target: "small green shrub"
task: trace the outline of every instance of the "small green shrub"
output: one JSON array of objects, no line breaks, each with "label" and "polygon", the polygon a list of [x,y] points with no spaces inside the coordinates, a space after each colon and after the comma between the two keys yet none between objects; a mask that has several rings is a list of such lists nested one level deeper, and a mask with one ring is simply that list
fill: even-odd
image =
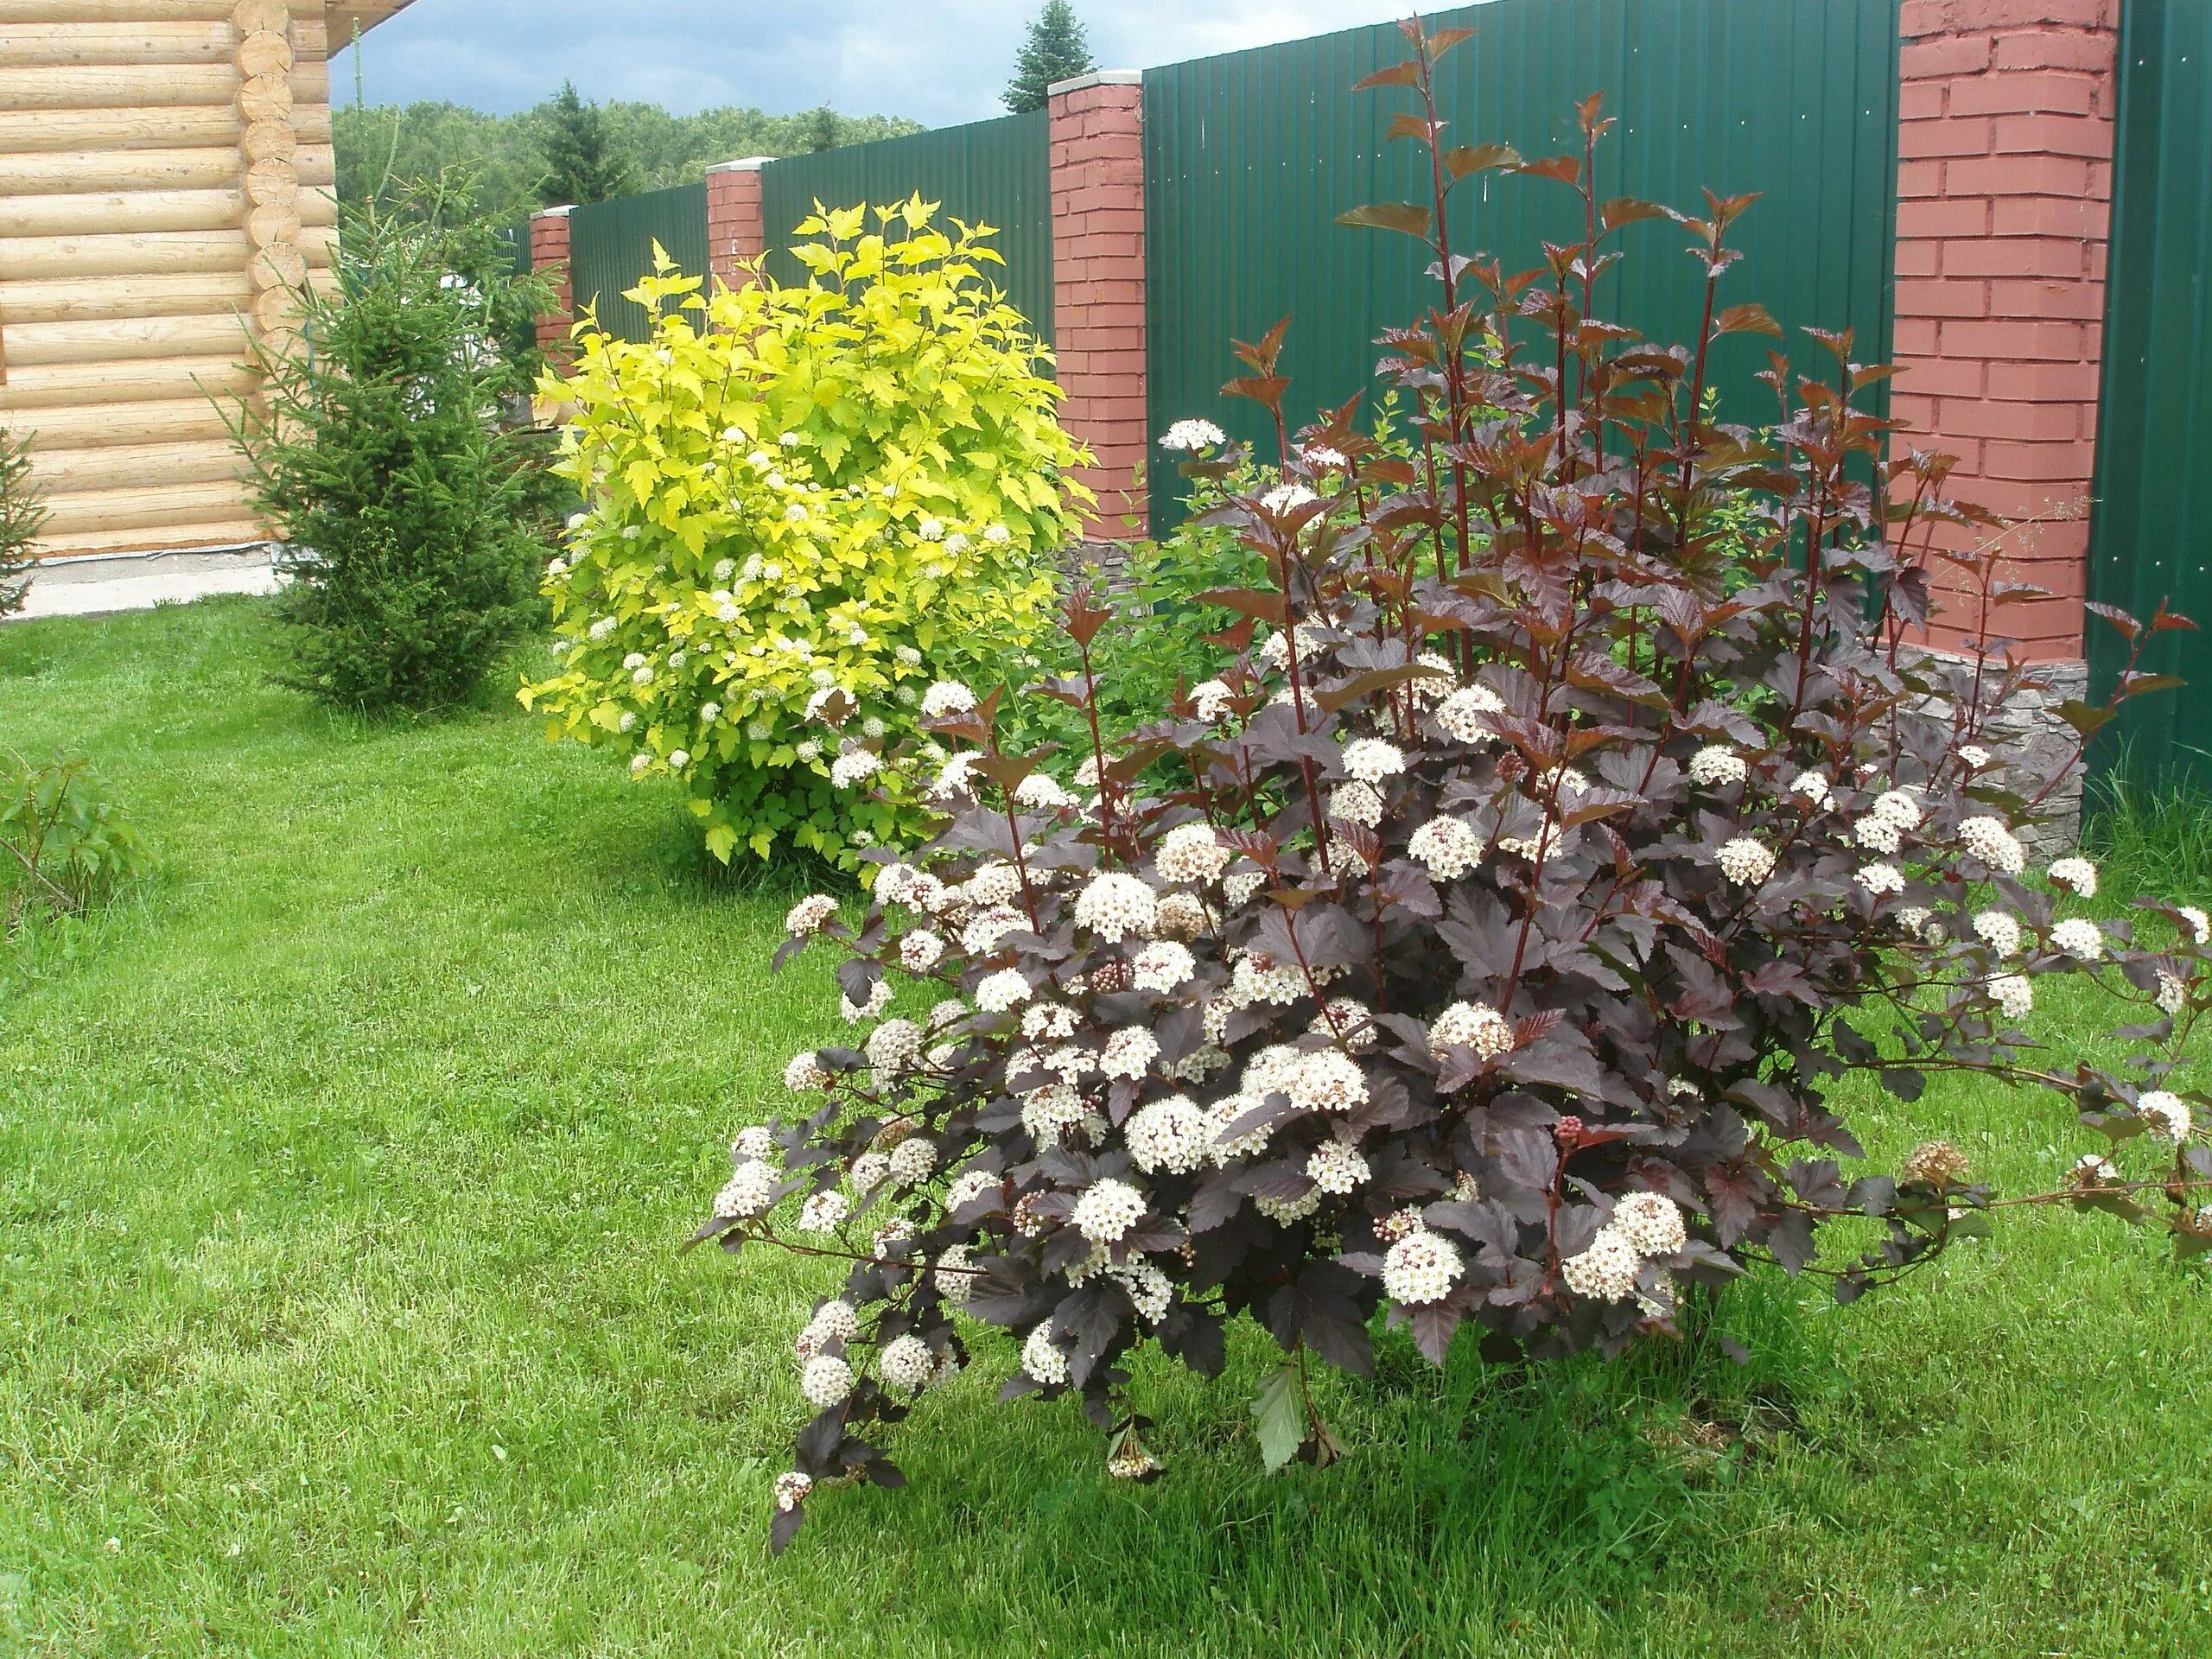
[{"label": "small green shrub", "polygon": [[47,518],[47,512],[34,482],[25,442],[4,428],[0,428],[0,618],[21,611],[26,603],[34,543]]},{"label": "small green shrub", "polygon": [[548,715],[550,735],[626,750],[633,776],[677,776],[717,859],[789,842],[849,863],[855,849],[912,838],[922,826],[927,774],[886,770],[873,797],[839,788],[874,772],[891,741],[912,735],[935,681],[1001,682],[997,665],[1051,626],[1054,552],[1074,537],[1089,493],[1065,475],[1081,453],[1056,422],[1046,351],[983,272],[1000,260],[980,228],[937,229],[934,206],[917,199],[885,209],[823,211],[798,226],[804,288],[758,280],[709,296],[666,263],[630,296],[658,316],[652,340],[632,344],[582,323],[575,378],[547,388],[575,406],[565,474],[590,503],[546,580],[559,632],[560,671],[522,691],[523,702]]},{"label": "small green shrub", "polygon": [[60,758],[38,766],[10,750],[0,760],[0,909],[10,938],[33,913],[71,915],[81,912],[123,882],[142,874],[148,864],[145,845],[88,760]]},{"label": "small green shrub", "polygon": [[397,208],[375,205],[348,214],[335,291],[302,289],[303,332],[299,346],[265,353],[266,406],[242,405],[232,429],[251,462],[257,503],[297,550],[295,578],[277,601],[292,659],[279,679],[334,705],[374,710],[430,709],[465,700],[506,645],[542,613],[531,594],[545,491],[530,448],[499,423],[505,402],[529,387],[535,366],[501,350],[517,312],[535,312],[543,284],[516,275],[493,230],[469,215],[464,192],[449,184],[424,189]]}]

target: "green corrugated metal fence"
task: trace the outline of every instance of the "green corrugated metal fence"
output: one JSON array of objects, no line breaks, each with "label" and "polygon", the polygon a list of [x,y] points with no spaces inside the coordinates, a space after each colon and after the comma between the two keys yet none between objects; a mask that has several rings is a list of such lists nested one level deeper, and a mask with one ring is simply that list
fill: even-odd
[{"label": "green corrugated metal fence", "polygon": [[608,333],[636,341],[649,338],[652,321],[644,308],[620,296],[652,270],[652,248],[657,240],[683,273],[700,276],[709,271],[706,188],[702,182],[575,208],[570,217],[572,277],[576,315],[595,303],[598,321]]},{"label": "green corrugated metal fence", "polygon": [[[2097,743],[2097,760],[2150,779],[2180,772],[2212,780],[2212,725],[2203,715],[2212,689],[2212,582],[2207,581],[2207,521],[2212,512],[2212,0],[2129,0],[2123,12],[2113,214],[2090,572],[2090,596],[2147,618],[2162,599],[2209,632],[2168,633],[2149,648],[2145,666],[2185,677],[2188,689],[2137,702]],[[2126,653],[2109,627],[2089,623],[2090,659],[2101,699]]]},{"label": "green corrugated metal fence", "polygon": [[786,283],[803,283],[807,273],[785,251],[794,227],[812,212],[817,200],[833,207],[888,205],[918,194],[942,203],[945,215],[997,228],[993,244],[1006,261],[999,281],[1011,300],[1047,342],[1052,338],[1053,281],[1047,115],[1040,111],[778,161],[764,171],[764,209],[772,275]]},{"label": "green corrugated metal fence", "polygon": [[[1454,143],[1509,142],[1530,159],[1580,149],[1573,104],[1599,90],[1619,123],[1599,152],[1599,190],[1702,211],[1701,186],[1725,194],[1764,192],[1732,238],[1749,255],[1722,279],[1722,302],[1764,302],[1789,331],[1792,362],[1812,370],[1827,360],[1799,327],[1856,327],[1860,361],[1883,360],[1889,353],[1896,165],[1897,0],[1496,0],[1428,19],[1479,31],[1440,66],[1440,105]],[[1382,139],[1392,113],[1411,107],[1410,93],[1351,91],[1356,80],[1408,55],[1402,35],[1387,24],[1148,71],[1144,77],[1153,429],[1201,414],[1247,437],[1262,437],[1255,408],[1217,395],[1235,368],[1229,340],[1256,340],[1280,318],[1293,318],[1283,371],[1294,380],[1287,408],[1305,414],[1369,388],[1382,329],[1412,321],[1438,292],[1421,274],[1428,255],[1408,237],[1335,226],[1338,213],[1368,202],[1428,199],[1415,146]],[[1454,251],[1495,253],[1511,271],[1541,264],[1541,241],[1580,239],[1579,199],[1564,184],[1491,176],[1456,197]],[[1654,220],[1615,238],[1631,255],[1599,305],[1665,343],[1695,334],[1703,280],[1675,226]],[[1743,336],[1721,341],[1713,367],[1726,411],[1754,423],[1770,416],[1771,397],[1751,381],[1772,341]],[[1155,522],[1173,521],[1174,492],[1155,491]]]}]

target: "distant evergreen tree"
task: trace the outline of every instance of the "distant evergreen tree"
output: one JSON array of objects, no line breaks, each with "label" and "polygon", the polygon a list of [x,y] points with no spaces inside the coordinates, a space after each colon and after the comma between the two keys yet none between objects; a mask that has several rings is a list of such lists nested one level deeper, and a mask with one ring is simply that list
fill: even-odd
[{"label": "distant evergreen tree", "polygon": [[539,189],[544,206],[596,204],[627,194],[636,187],[636,171],[626,157],[620,155],[611,142],[602,110],[582,100],[572,81],[565,81],[561,92],[547,108],[548,124],[543,142],[547,169]]},{"label": "distant evergreen tree", "polygon": [[1090,54],[1084,29],[1067,0],[1048,0],[1030,27],[1017,59],[1014,76],[1001,97],[1008,110],[1020,114],[1045,108],[1052,84],[1092,73],[1098,67]]},{"label": "distant evergreen tree", "polygon": [[840,146],[840,119],[834,111],[826,105],[804,112],[798,118],[799,126],[796,137],[800,149],[805,153],[820,153]]}]

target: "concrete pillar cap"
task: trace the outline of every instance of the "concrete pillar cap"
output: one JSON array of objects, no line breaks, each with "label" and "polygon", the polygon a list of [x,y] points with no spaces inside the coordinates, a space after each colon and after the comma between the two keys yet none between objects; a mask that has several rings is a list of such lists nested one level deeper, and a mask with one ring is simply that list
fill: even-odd
[{"label": "concrete pillar cap", "polygon": [[1051,84],[1048,87],[1048,97],[1056,98],[1096,86],[1119,86],[1141,85],[1142,72],[1135,70],[1100,70],[1084,75]]},{"label": "concrete pillar cap", "polygon": [[777,159],[772,156],[755,156],[710,166],[705,169],[708,175],[742,171],[759,171]]}]

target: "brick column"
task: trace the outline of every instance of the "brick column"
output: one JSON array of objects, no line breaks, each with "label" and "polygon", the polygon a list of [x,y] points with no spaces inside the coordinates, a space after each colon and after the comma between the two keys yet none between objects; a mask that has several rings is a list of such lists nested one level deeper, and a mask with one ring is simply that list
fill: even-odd
[{"label": "brick column", "polygon": [[774,158],[754,156],[709,168],[706,176],[709,264],[713,273],[730,287],[738,285],[742,264],[756,259],[766,251],[763,168]]},{"label": "brick column", "polygon": [[570,273],[571,235],[569,207],[556,207],[534,214],[531,220],[531,251],[533,273],[551,274],[556,285],[555,309],[538,316],[536,336],[541,349],[556,365],[566,365],[573,315],[574,296]]},{"label": "brick column", "polygon": [[1145,213],[1141,79],[1135,72],[1102,72],[1052,86],[1049,105],[1051,197],[1056,297],[1054,322],[1064,423],[1093,453],[1096,464],[1077,474],[1099,496],[1099,510],[1084,531],[1091,539],[1114,541],[1142,537],[1122,521],[1133,512],[1141,522],[1146,505],[1141,494],[1131,500],[1135,469],[1147,460]]},{"label": "brick column", "polygon": [[[2001,543],[2014,577],[2051,589],[2053,599],[2018,601],[1995,613],[1993,632],[2018,641],[2024,656],[2057,664],[2082,658],[2090,490],[2094,471],[2116,101],[2116,35],[2120,0],[1904,0],[1895,357],[1901,365],[1891,412],[1912,429],[1893,442],[1957,455],[1954,493],[2015,518],[2056,513],[2064,521],[2017,529]],[[1957,645],[1973,638],[1973,612],[1956,599],[1933,642]]]}]

